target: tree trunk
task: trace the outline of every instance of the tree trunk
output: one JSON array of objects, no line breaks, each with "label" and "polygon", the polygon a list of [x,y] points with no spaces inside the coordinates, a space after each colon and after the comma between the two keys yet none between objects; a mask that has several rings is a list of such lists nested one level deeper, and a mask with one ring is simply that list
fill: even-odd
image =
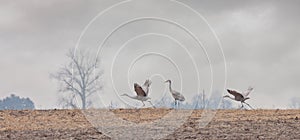
[{"label": "tree trunk", "polygon": [[83,96],[82,101],[82,109],[85,110],[86,108],[86,98],[87,97]]},{"label": "tree trunk", "polygon": [[80,90],[82,91],[81,99],[82,103],[82,109],[85,110],[86,108],[86,97],[85,90],[84,89]]}]

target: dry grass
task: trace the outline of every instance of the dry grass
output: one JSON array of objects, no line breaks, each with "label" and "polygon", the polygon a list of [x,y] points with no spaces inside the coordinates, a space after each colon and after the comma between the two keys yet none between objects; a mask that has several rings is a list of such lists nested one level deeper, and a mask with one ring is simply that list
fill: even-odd
[{"label": "dry grass", "polygon": [[[196,110],[184,125],[177,129],[173,134],[169,135],[166,139],[300,139],[300,110],[218,110],[216,115],[212,121],[204,128],[199,128],[197,124],[202,112],[201,110]],[[74,138],[83,139],[108,139],[110,138],[99,132],[85,119],[85,117],[80,110],[45,110],[23,111],[0,111],[0,139],[70,139]],[[138,110],[134,109],[117,109],[111,111],[120,118],[137,123],[150,122],[160,118],[172,110],[169,109],[142,109]]]}]

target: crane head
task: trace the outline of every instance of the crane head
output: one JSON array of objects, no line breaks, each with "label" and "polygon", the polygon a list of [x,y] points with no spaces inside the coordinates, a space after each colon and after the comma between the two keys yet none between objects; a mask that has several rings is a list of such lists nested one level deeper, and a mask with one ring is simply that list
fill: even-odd
[{"label": "crane head", "polygon": [[128,94],[124,93],[126,94],[119,95],[122,96],[128,96]]},{"label": "crane head", "polygon": [[171,82],[171,80],[166,80],[165,83],[169,82],[170,84]]}]

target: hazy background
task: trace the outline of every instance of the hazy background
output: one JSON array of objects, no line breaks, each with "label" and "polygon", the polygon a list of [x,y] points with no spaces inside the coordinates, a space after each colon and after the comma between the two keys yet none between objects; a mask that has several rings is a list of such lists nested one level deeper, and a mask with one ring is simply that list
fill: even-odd
[{"label": "hazy background", "polygon": [[[221,42],[226,60],[225,63],[216,38],[203,20],[189,10],[169,1],[146,1],[142,1],[125,4],[110,10],[93,22],[77,47],[88,49],[95,53],[104,37],[114,28],[125,21],[133,18],[147,16],[161,17],[175,21],[184,25],[197,36],[207,50],[213,67],[216,79],[212,80],[211,74],[205,51],[183,30],[172,24],[154,20],[139,21],[125,26],[112,35],[99,54],[102,59],[102,64],[105,74],[103,78],[104,89],[100,95],[106,103],[116,99],[118,94],[125,93],[133,94],[132,89],[133,82],[141,83],[149,76],[153,82],[152,96],[155,100],[169,95],[163,81],[167,79],[173,79],[175,90],[181,90],[190,102],[192,96],[198,92],[197,88],[222,94],[226,92],[223,87],[245,90],[249,85],[254,86],[255,90],[251,93],[249,103],[256,108],[289,108],[291,98],[300,98],[300,75],[299,71],[300,53],[300,8],[300,1],[296,0],[282,1],[233,1],[189,0],[181,1],[201,14],[214,30]],[[67,62],[65,55],[68,49],[75,47],[81,33],[88,23],[101,11],[121,1],[103,0],[95,0],[79,1],[63,0],[41,1],[36,0],[18,1],[0,0],[0,64],[1,68],[0,77],[0,97],[3,98],[12,93],[24,97],[28,97],[32,99],[38,109],[50,108],[58,108],[57,83],[49,78],[49,74],[56,71]],[[136,39],[130,42],[116,54],[123,44],[132,38],[145,33],[152,33]],[[197,81],[197,71],[194,66],[192,58],[197,65],[200,81]],[[180,75],[171,60],[179,67]],[[174,38],[174,40],[161,35],[162,33]],[[156,52],[145,56],[140,55],[150,52]],[[212,82],[217,88],[210,89]],[[225,64],[227,65],[227,77],[224,83],[226,75]],[[116,91],[112,90],[115,85]],[[141,56],[137,61],[132,62]],[[169,56],[167,60],[164,56]],[[182,43],[183,47],[178,42]]]}]

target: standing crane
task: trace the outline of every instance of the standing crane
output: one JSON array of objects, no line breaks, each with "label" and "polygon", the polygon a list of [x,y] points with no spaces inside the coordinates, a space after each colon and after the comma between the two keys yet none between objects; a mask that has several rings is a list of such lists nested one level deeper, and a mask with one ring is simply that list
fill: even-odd
[{"label": "standing crane", "polygon": [[175,104],[174,102],[176,108],[176,104],[178,108],[179,105],[179,102],[177,101],[185,101],[185,97],[180,93],[176,91],[171,88],[171,82],[172,84],[171,80],[167,80],[166,82],[165,80],[165,83],[169,83],[169,89],[172,95],[175,100]]},{"label": "standing crane", "polygon": [[[150,80],[146,80],[142,87],[139,84],[135,83],[134,84],[134,89],[137,95],[135,96],[131,96],[127,94],[120,95],[122,96],[126,96],[133,99],[141,101],[143,104],[143,106],[145,106],[144,101],[150,100],[152,98],[148,97],[149,89],[150,86],[152,82]],[[155,108],[151,101],[148,101],[151,105]]]},{"label": "standing crane", "polygon": [[244,104],[248,105],[251,109],[253,109],[249,104],[245,102],[247,100],[251,98],[247,97],[250,93],[252,90],[253,92],[253,87],[249,87],[245,92],[241,92],[234,90],[227,89],[228,93],[229,93],[235,97],[233,98],[228,95],[224,96],[225,99],[226,97],[231,99],[237,101],[241,102],[242,106],[240,107],[242,108],[244,107],[243,103]]}]

